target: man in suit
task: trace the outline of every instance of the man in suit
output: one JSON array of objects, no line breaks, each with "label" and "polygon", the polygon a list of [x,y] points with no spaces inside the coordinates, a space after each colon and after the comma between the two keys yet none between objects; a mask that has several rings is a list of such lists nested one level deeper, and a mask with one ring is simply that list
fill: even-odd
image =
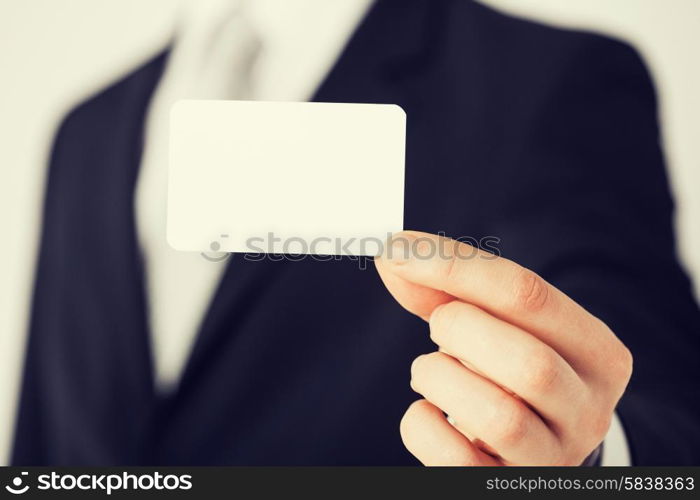
[{"label": "man in suit", "polygon": [[[468,0],[379,0],[375,2],[305,2],[254,3],[298,12],[250,14],[255,29],[244,28],[238,11],[177,40],[172,48],[73,110],[62,124],[52,151],[29,340],[13,455],[16,464],[412,464],[484,465],[597,463],[611,445],[611,421],[633,464],[700,464],[700,403],[699,392],[700,313],[675,255],[671,200],[659,144],[655,94],[644,65],[629,46],[594,35],[554,29],[504,16]],[[162,116],[177,96],[225,97],[399,104],[408,112],[405,226],[423,231],[398,234],[395,251],[377,259],[378,275],[352,261],[250,261],[237,254],[223,265],[167,253],[162,232]],[[460,258],[469,248],[437,234],[498,238],[501,257]]]}]

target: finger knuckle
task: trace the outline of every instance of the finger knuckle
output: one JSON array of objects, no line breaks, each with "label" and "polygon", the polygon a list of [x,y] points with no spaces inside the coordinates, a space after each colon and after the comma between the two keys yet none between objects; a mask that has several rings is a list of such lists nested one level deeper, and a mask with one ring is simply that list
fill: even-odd
[{"label": "finger knuckle", "polygon": [[532,313],[541,311],[547,305],[549,298],[549,288],[544,280],[534,272],[528,269],[522,267],[518,267],[515,272],[513,280],[513,302],[512,306],[515,312],[528,312]]},{"label": "finger knuckle", "polygon": [[433,353],[423,354],[414,359],[411,366],[411,387],[419,393],[424,386],[426,378],[433,372],[437,363],[439,363],[444,355],[439,352],[431,352]]},{"label": "finger knuckle", "polygon": [[614,408],[608,404],[593,400],[590,400],[586,403],[584,403],[576,419],[566,430],[568,446],[570,453],[568,454],[576,459],[587,456],[591,451],[603,441],[611,425]]},{"label": "finger knuckle", "polygon": [[524,386],[531,392],[537,394],[545,393],[552,389],[558,380],[560,368],[560,363],[555,354],[551,349],[540,347],[536,347],[530,352],[527,357],[521,374]]},{"label": "finger knuckle", "polygon": [[618,347],[615,350],[615,354],[613,360],[614,367],[613,368],[618,377],[619,382],[624,382],[625,387],[631,377],[633,370],[633,362],[634,362],[632,353],[625,345],[620,342]]},{"label": "finger knuckle", "polygon": [[409,406],[403,416],[400,422],[400,432],[402,439],[406,445],[413,441],[414,432],[424,426],[426,420],[426,416],[430,414],[432,407],[429,402],[424,399],[416,401]]},{"label": "finger knuckle", "polygon": [[527,433],[527,415],[526,410],[522,404],[515,401],[512,397],[504,395],[497,404],[493,416],[493,421],[489,423],[490,428],[493,429],[493,434],[498,446],[512,447],[520,443]]},{"label": "finger knuckle", "polygon": [[[428,429],[432,424],[431,419],[444,418],[442,412],[426,400],[422,399],[411,404],[403,415],[400,424],[400,433],[402,441],[407,450],[418,457],[425,448],[429,433]],[[467,446],[442,446],[434,450],[434,454],[426,465],[441,465],[464,466],[476,464],[476,457]],[[426,459],[420,458],[424,463]]]},{"label": "finger knuckle", "polygon": [[430,318],[430,337],[436,344],[441,345],[445,344],[449,342],[454,332],[454,326],[458,318],[460,306],[458,301],[452,301],[437,307],[433,312]]},{"label": "finger knuckle", "polygon": [[450,285],[459,285],[464,279],[463,272],[464,274],[464,265],[458,252],[453,251],[449,256],[444,272],[444,280]]},{"label": "finger knuckle", "polygon": [[588,446],[597,446],[603,439],[607,433],[611,425],[612,419],[612,413],[606,412],[601,412],[595,414],[590,417],[589,426],[590,431],[588,435],[591,436],[591,442]]},{"label": "finger knuckle", "polygon": [[423,366],[426,360],[427,354],[423,354],[416,357],[413,361],[410,368],[411,378],[415,378],[422,372]]}]

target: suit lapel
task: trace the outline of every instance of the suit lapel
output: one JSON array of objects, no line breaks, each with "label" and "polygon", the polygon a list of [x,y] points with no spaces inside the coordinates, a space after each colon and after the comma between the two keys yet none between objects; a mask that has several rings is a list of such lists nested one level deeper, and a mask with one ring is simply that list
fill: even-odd
[{"label": "suit lapel", "polygon": [[133,221],[133,193],[140,157],[144,111],[162,68],[164,54],[71,112],[59,129],[51,158],[46,189],[40,250],[33,299],[24,376],[12,460],[15,464],[83,463],[98,464],[132,463],[144,457],[154,404],[153,382],[141,264]]}]

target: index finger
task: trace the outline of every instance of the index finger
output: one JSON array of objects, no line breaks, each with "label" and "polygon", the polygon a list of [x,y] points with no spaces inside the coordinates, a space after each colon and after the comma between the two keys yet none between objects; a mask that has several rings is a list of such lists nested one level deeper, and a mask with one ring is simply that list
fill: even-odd
[{"label": "index finger", "polygon": [[[402,305],[415,300],[417,287],[424,287],[475,305],[502,319],[531,333],[553,348],[575,368],[586,365],[590,360],[604,355],[604,349],[612,334],[605,324],[535,273],[507,259],[498,257],[456,240],[427,233],[405,231],[393,236],[383,255],[376,260],[377,267],[388,289]],[[431,312],[423,310],[419,315],[424,317]],[[417,306],[412,302],[411,308],[415,313]]]}]

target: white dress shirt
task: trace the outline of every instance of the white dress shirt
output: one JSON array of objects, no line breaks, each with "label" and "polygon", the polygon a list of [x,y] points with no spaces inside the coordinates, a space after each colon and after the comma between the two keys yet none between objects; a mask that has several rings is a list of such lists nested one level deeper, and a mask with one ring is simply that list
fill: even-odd
[{"label": "white dress shirt", "polygon": [[156,380],[159,390],[170,391],[177,384],[193,344],[194,339],[225,265],[208,261],[198,253],[178,252],[168,246],[165,239],[167,175],[167,129],[170,104],[181,98],[277,100],[282,101],[306,101],[311,97],[332,66],[370,5],[371,0],[201,0],[185,5],[172,53],[148,112],[146,146],[136,192],[137,229],[145,263]]}]

